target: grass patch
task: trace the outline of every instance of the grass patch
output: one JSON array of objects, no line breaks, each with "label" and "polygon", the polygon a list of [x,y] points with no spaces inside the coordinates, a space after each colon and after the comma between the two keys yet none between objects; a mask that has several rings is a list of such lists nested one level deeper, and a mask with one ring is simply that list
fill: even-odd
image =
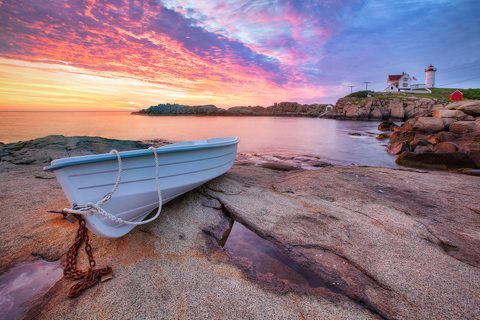
[{"label": "grass patch", "polygon": [[[450,95],[456,90],[460,90],[463,94],[463,100],[480,100],[480,88],[472,89],[443,88],[442,88],[429,88],[433,93],[417,92],[419,93],[411,92],[386,92],[388,93],[382,92],[364,91],[360,91],[354,92],[344,97],[347,98],[352,98],[358,101],[357,99],[361,99],[360,101],[368,97],[368,95],[378,99],[389,99],[398,98],[402,101],[410,100],[408,98],[427,98],[441,100],[448,102],[450,101]],[[420,91],[423,89],[418,89],[415,91]]]},{"label": "grass patch", "polygon": [[473,88],[467,89],[447,88],[432,88],[432,94],[438,94],[444,96],[446,96],[446,99],[449,100],[449,95],[452,93],[456,90],[458,90],[463,93],[463,96],[464,100],[480,100],[480,88],[472,89]]}]

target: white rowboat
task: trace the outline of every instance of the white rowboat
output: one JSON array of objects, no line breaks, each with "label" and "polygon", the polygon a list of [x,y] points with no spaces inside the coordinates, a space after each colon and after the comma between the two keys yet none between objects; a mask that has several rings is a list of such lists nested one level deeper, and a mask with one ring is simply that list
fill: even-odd
[{"label": "white rowboat", "polygon": [[[239,139],[235,137],[223,137],[204,140],[182,142],[164,146],[154,149],[158,155],[158,181],[161,192],[163,204],[201,185],[206,182],[223,174],[231,168],[236,156]],[[102,205],[102,209],[114,216],[125,221],[140,222],[159,205],[159,197],[156,181],[156,162],[153,150],[137,150],[120,152],[122,173],[118,187],[109,200]],[[43,168],[54,172],[67,198],[72,206],[98,202],[115,187],[119,170],[119,162],[115,153],[103,154],[58,159],[52,161],[50,166]],[[116,238],[127,234],[134,226],[113,221],[95,212],[93,215],[84,215],[88,229],[99,236],[107,238]]]}]

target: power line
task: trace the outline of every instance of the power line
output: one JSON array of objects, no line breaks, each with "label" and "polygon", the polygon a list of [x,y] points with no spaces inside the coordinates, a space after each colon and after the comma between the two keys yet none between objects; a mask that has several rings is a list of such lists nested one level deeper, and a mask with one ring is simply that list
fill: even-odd
[{"label": "power line", "polygon": [[479,79],[480,77],[474,77],[476,78],[472,78],[460,81],[447,84],[439,85],[439,87],[444,87],[449,85],[454,84],[460,83],[472,80]]},{"label": "power line", "polygon": [[473,67],[480,66],[480,62],[477,61],[477,62],[461,65],[456,67],[448,68],[444,70],[442,70],[438,72],[437,73],[441,74],[455,71],[459,70]]}]

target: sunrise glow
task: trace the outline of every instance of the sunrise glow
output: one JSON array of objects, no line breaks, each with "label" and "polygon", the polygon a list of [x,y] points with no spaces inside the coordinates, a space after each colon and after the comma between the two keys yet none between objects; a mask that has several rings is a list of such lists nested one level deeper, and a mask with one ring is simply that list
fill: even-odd
[{"label": "sunrise glow", "polygon": [[[167,102],[187,104],[211,104],[225,108],[244,105],[268,106],[281,101],[296,101],[302,103],[335,103],[337,98],[348,93],[351,85],[361,86],[363,81],[370,81],[381,89],[388,73],[406,71],[413,73],[432,62],[441,69],[442,61],[458,60],[458,64],[465,63],[479,45],[473,41],[461,54],[445,40],[443,45],[448,46],[452,56],[439,49],[424,51],[435,39],[428,40],[429,32],[416,30],[417,43],[423,44],[415,49],[411,42],[383,28],[420,13],[423,8],[441,14],[443,0],[433,9],[426,0],[411,7],[385,6],[363,1],[308,2],[300,1],[195,1],[179,0],[157,1],[118,1],[113,3],[90,0],[78,1],[8,0],[0,2],[0,110],[129,110]],[[408,48],[408,59],[399,59],[402,48]],[[422,24],[433,24],[424,15]],[[394,47],[386,45],[386,38],[394,42]],[[391,57],[396,57],[395,65],[391,63]],[[383,15],[371,9],[383,10]],[[442,32],[447,40],[450,33]],[[380,32],[372,32],[376,26]]]}]

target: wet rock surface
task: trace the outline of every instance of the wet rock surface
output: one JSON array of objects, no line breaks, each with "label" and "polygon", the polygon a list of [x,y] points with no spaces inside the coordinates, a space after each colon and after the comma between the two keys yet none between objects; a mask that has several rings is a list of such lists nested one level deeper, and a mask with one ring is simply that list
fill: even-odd
[{"label": "wet rock surface", "polygon": [[[400,319],[472,319],[480,314],[480,201],[477,176],[403,168],[349,167],[328,166],[317,170],[276,170],[243,158],[226,174],[168,203],[156,221],[139,227],[120,239],[104,239],[90,235],[98,267],[109,265],[114,269],[114,279],[94,286],[73,301],[65,296],[73,281],[61,278],[25,316],[30,319],[89,318],[235,318]],[[2,209],[0,264],[2,273],[21,262],[40,258],[65,262],[65,253],[73,241],[77,226],[45,210],[64,208],[68,203],[56,179],[48,179],[41,169],[44,163],[33,161],[29,164],[12,163],[8,151],[6,161],[0,161]],[[235,256],[219,244],[231,227],[232,220],[239,222],[280,249],[287,256],[327,285],[312,288],[284,281],[272,273],[259,272],[251,260]],[[45,159],[55,157],[63,148],[47,142],[38,148]],[[83,253],[79,267],[84,270],[88,261]],[[295,158],[285,157],[290,165]],[[12,147],[4,144],[4,150]]]},{"label": "wet rock surface", "polygon": [[427,149],[423,149],[419,152],[417,152],[422,146],[417,146],[414,152],[404,152],[399,155],[396,160],[396,163],[400,165],[440,170],[471,168],[475,168],[475,163],[467,154],[460,152],[445,152],[445,151],[434,153]]}]

